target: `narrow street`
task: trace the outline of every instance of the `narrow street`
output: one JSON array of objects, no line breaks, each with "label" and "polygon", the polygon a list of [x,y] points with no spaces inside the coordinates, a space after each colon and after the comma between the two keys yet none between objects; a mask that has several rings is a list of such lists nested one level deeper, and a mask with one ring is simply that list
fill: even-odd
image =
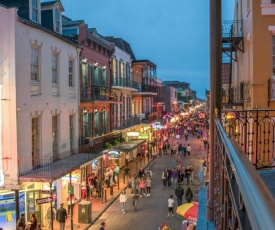
[{"label": "narrow street", "polygon": [[[181,229],[182,222],[185,218],[175,213],[174,218],[171,217],[167,218],[168,210],[167,205],[167,201],[170,195],[174,196],[175,203],[174,208],[174,212],[176,212],[177,202],[175,195],[175,190],[173,185],[170,187],[163,187],[161,176],[163,170],[167,167],[171,168],[176,167],[176,156],[164,155],[163,156],[159,156],[147,167],[153,172],[151,196],[139,198],[138,205],[138,211],[134,212],[131,201],[132,201],[130,194],[132,189],[126,189],[128,197],[126,208],[126,215],[122,213],[121,207],[119,202],[119,198],[105,211],[89,229],[92,230],[96,230],[100,228],[100,223],[104,221],[106,222],[106,229],[111,230],[121,229],[125,230],[129,229],[142,230],[158,229],[165,220],[167,222],[167,226],[173,230],[177,230]],[[191,157],[181,158],[181,163],[185,166],[192,164],[195,171],[193,183],[192,181],[190,185],[194,195],[193,201],[198,201],[198,197],[199,179],[198,175],[200,166],[202,165],[203,145],[202,141],[197,139],[197,137],[190,134],[189,136],[189,140],[186,142],[183,137],[179,139],[179,143],[186,143],[188,143],[192,146]],[[176,143],[177,141],[174,136],[170,141],[170,143]],[[186,178],[183,187],[186,192],[187,187]],[[185,198],[182,202],[186,203]],[[207,133],[203,133],[204,137]]]}]

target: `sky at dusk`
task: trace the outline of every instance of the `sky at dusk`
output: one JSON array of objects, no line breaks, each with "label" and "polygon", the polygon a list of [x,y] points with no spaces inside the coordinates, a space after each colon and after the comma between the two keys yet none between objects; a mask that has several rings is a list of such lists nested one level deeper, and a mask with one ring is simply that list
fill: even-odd
[{"label": "sky at dusk", "polygon": [[[163,81],[170,80],[176,80],[190,83],[191,89],[197,91],[197,97],[205,99],[205,90],[209,88],[209,69],[210,65],[209,54],[209,0],[198,0],[194,1],[186,0],[61,0],[65,11],[63,14],[73,20],[84,20],[87,25],[91,28],[96,28],[98,33],[104,36],[112,36],[123,39],[130,44],[137,60],[148,59],[157,65],[157,77]],[[223,0],[223,20],[229,20],[233,19],[233,14],[234,0]]]}]

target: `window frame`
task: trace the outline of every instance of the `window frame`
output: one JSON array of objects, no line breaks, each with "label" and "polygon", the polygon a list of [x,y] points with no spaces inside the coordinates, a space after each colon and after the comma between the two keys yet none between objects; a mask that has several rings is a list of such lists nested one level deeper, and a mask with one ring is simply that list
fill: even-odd
[{"label": "window frame", "polygon": [[[37,47],[31,46],[31,69],[30,73],[31,77],[31,81],[34,81],[39,82],[40,80],[40,73],[39,75],[40,68],[39,64],[40,60],[38,59],[40,59],[39,54],[40,52],[39,47]],[[34,62],[34,50],[38,51],[37,52],[37,54],[35,58],[36,60],[36,62]],[[36,69],[36,75],[38,76],[34,77],[32,76],[34,75],[33,72],[34,72],[33,69]]]},{"label": "window frame", "polygon": [[[31,11],[30,9],[31,13],[30,11],[30,17],[31,21],[33,21],[39,23],[39,6],[40,2],[37,0],[30,0],[30,5]],[[35,19],[33,18],[34,14],[34,12],[36,12]],[[36,5],[33,4],[36,3]]]},{"label": "window frame", "polygon": [[[59,83],[59,76],[58,72],[59,68],[58,64],[59,54],[54,52],[52,54],[52,84],[54,84],[58,85]],[[56,59],[54,62],[54,57],[56,57]],[[54,75],[55,73],[55,77]]]},{"label": "window frame", "polygon": [[60,16],[60,12],[58,8],[55,8],[54,11],[53,15],[54,19],[53,18],[54,22],[54,31],[58,33],[62,32],[61,31]]},{"label": "window frame", "polygon": [[74,60],[70,59],[69,60],[68,65],[69,63],[68,73],[69,87],[74,87]]}]

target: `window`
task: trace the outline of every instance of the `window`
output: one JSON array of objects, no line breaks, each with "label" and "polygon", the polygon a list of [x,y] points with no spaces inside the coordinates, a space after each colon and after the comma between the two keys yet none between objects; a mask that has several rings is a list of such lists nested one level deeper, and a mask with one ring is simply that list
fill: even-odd
[{"label": "window", "polygon": [[39,57],[38,52],[39,54],[38,48],[36,48],[32,47],[31,50],[31,80],[36,81],[40,80],[39,79]]},{"label": "window", "polygon": [[55,9],[54,12],[54,24],[55,28],[54,28],[56,32],[60,32],[60,14],[58,9]]},{"label": "window", "polygon": [[39,160],[40,143],[39,130],[39,117],[35,117],[37,118],[32,118],[32,155],[33,163],[32,161],[33,167],[34,167],[38,166]]},{"label": "window", "polygon": [[74,62],[71,60],[69,60],[69,87],[74,87],[74,67],[73,69]]},{"label": "window", "polygon": [[53,158],[56,159],[58,158],[58,117],[59,116],[56,115],[52,116],[52,144]]},{"label": "window", "polygon": [[38,22],[38,4],[37,0],[32,0],[31,7],[31,20],[35,22]]},{"label": "window", "polygon": [[70,115],[69,118],[69,125],[70,141],[70,149],[71,151],[74,147],[74,115]]},{"label": "window", "polygon": [[114,58],[112,58],[112,84],[116,86],[117,86],[117,60]]},{"label": "window", "polygon": [[52,83],[57,84],[58,84],[58,65],[57,61],[58,59],[58,55],[56,54],[52,54]]}]

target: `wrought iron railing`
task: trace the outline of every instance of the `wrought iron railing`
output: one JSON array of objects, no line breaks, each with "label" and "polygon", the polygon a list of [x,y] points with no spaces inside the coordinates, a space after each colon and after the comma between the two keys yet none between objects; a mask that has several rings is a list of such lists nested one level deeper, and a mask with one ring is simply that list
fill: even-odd
[{"label": "wrought iron railing", "polygon": [[91,86],[82,86],[80,89],[80,99],[81,101],[98,100],[103,100],[118,101],[119,92],[118,92],[114,90],[110,88],[112,87],[107,87],[95,85]]},{"label": "wrought iron railing", "polygon": [[223,110],[223,126],[226,133],[234,138],[256,169],[271,168],[275,168],[275,110],[260,110],[253,110],[229,110],[231,111]]},{"label": "wrought iron railing", "polygon": [[251,83],[248,81],[243,81],[242,83],[241,81],[240,88],[240,100],[246,101],[250,101],[251,100],[250,95]]},{"label": "wrought iron railing", "polygon": [[122,130],[130,127],[133,126],[137,125],[141,123],[141,119],[139,117],[135,116],[131,117],[128,119],[123,120],[121,125],[119,125],[113,128],[116,130]]},{"label": "wrought iron railing", "polygon": [[222,22],[222,37],[225,38],[239,37],[243,37],[243,25],[242,20],[227,20]]},{"label": "wrought iron railing", "polygon": [[125,77],[120,77],[122,76],[116,78],[112,78],[112,86],[128,87],[132,88],[133,87],[133,83],[132,79],[128,77],[127,78]]},{"label": "wrought iron railing", "polygon": [[[244,148],[245,144],[241,145],[236,143],[236,136],[234,132],[225,132],[220,121],[216,119],[215,122],[215,132],[214,139],[215,141],[214,154],[214,219],[215,229],[221,230],[226,229],[272,229],[275,224],[275,202],[273,196],[251,163],[250,156],[252,156],[238,147]],[[255,146],[251,143],[247,143],[249,149],[251,144]],[[246,133],[241,136],[247,135],[249,138],[249,133]],[[259,117],[259,121],[253,120],[257,123],[262,119]],[[250,126],[248,122],[246,126]]]}]

